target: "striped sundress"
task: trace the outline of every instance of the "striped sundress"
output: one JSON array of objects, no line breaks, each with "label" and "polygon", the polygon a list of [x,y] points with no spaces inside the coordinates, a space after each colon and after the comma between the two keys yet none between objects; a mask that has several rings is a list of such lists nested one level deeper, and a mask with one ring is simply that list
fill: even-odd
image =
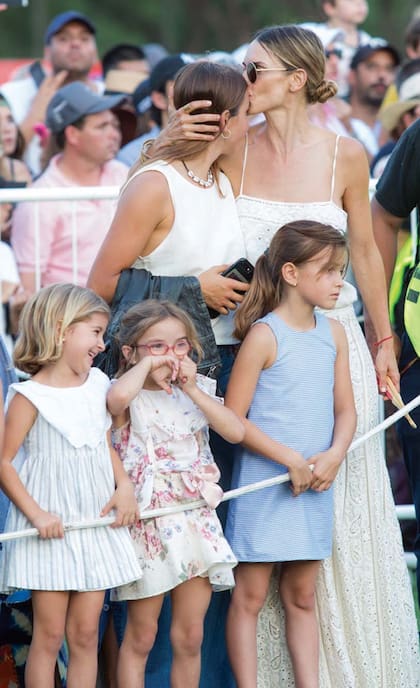
[{"label": "striped sundress", "polygon": [[[334,371],[336,349],[328,318],[316,313],[316,327],[307,331],[292,330],[276,313],[270,313],[259,321],[269,326],[277,342],[277,358],[270,367],[261,371],[248,416],[261,430],[275,440],[297,451],[306,459],[331,447],[334,422]],[[333,518],[333,489],[320,492],[308,490],[297,497],[293,495],[287,482],[230,501],[225,534],[239,562],[277,562],[297,560],[321,560],[331,554]],[[233,487],[238,487],[286,473],[286,466],[242,448],[236,457],[233,475]]]},{"label": "striped sundress", "polygon": [[[51,387],[31,380],[11,385],[10,394],[21,393],[37,407],[38,415],[24,442],[25,460],[19,472],[20,478],[29,493],[43,509],[59,515],[64,523],[97,519],[114,492],[114,477],[106,435],[111,422],[106,409],[106,394],[109,384],[108,378],[96,368],[92,368],[85,383],[77,387],[61,388]],[[65,532],[64,538],[41,539],[37,536],[5,542],[0,559],[0,590],[4,592],[22,588],[33,590],[62,591],[66,590],[89,591],[106,589],[138,579],[142,574],[135,555],[128,529],[104,527]],[[32,523],[11,503],[4,532],[30,528]]]}]

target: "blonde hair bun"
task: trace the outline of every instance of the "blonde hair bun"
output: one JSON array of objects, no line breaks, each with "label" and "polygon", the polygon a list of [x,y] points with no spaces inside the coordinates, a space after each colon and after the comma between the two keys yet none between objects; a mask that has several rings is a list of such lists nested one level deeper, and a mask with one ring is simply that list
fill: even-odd
[{"label": "blonde hair bun", "polygon": [[310,103],[318,103],[316,102],[324,103],[328,100],[336,95],[338,90],[337,84],[334,81],[330,80],[323,79],[314,90],[308,93],[308,98]]}]

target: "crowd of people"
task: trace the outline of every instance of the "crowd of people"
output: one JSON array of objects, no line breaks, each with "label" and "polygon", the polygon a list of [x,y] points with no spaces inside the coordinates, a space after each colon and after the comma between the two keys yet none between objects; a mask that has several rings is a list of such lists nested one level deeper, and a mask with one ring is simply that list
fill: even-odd
[{"label": "crowd of people", "polygon": [[[0,278],[2,302],[0,318],[0,533],[35,528],[39,535],[6,539],[0,548],[0,686],[88,688],[158,688],[419,688],[420,680],[419,638],[414,603],[387,467],[378,435],[350,447],[378,424],[378,394],[387,398],[395,387],[407,402],[420,392],[419,242],[407,219],[420,204],[420,13],[407,26],[404,51],[360,29],[368,14],[367,0],[322,0],[324,22],[263,28],[232,53],[170,54],[158,44],[111,46],[102,57],[103,80],[90,77],[97,55],[95,22],[73,9],[54,16],[45,31],[45,61],[31,64],[26,73],[0,86],[0,186],[40,189],[119,186],[119,200],[25,202],[1,205]],[[413,500],[420,523],[419,431],[402,418],[398,427]],[[222,504],[223,490],[240,489],[267,478],[277,483]],[[363,330],[356,315],[357,301],[366,311]],[[378,179],[372,204],[369,197],[370,178]],[[420,408],[411,413],[420,428]],[[414,549],[420,561],[419,534]]]}]

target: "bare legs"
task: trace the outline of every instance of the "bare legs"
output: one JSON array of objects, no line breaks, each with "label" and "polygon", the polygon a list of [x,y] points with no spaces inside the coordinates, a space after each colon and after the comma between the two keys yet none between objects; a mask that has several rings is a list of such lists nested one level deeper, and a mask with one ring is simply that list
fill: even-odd
[{"label": "bare legs", "polygon": [[[171,592],[172,606],[171,641],[173,653],[173,661],[171,671],[171,688],[198,688],[200,675],[201,653],[204,617],[210,601],[211,587],[207,578],[196,577],[178,586]],[[160,612],[163,601],[163,595],[128,602],[128,621],[118,661],[118,687],[123,688],[144,688],[144,676],[147,659],[155,640]]]},{"label": "bare legs", "polygon": [[155,641],[158,625],[158,620],[163,601],[163,595],[148,598],[128,601],[128,617],[123,639],[120,649],[117,668],[117,685],[122,688],[144,688],[144,676],[147,659]]},{"label": "bare legs", "polygon": [[273,568],[273,563],[242,563],[237,566],[235,577],[235,586],[228,612],[226,628],[227,643],[229,658],[238,688],[257,688],[257,659],[256,636],[258,614],[262,607],[266,598],[270,579]]},{"label": "bare legs", "polygon": [[319,688],[319,642],[318,623],[315,610],[315,585],[320,563],[319,561],[296,561],[283,564],[280,578],[279,591],[285,610],[286,626],[286,637],[295,676],[295,688]]},{"label": "bare legs", "polygon": [[69,648],[69,664],[67,674],[67,688],[94,688],[96,684],[98,655],[98,630],[99,618],[103,605],[104,592],[71,593],[66,624],[66,637]]},{"label": "bare legs", "polygon": [[[285,608],[286,620],[286,636],[294,671],[296,688],[318,688],[318,665],[319,661],[318,626],[315,610],[315,585],[320,562],[316,561],[283,562],[279,582],[279,593]],[[227,642],[230,660],[238,688],[255,688],[257,684],[257,664],[256,633],[258,616],[267,595],[270,577],[273,569],[273,563],[240,563],[236,572],[236,584],[228,614],[227,625]]]},{"label": "bare legs", "polygon": [[203,637],[203,624],[205,615],[210,602],[211,594],[211,587],[207,578],[197,577],[175,588],[172,593],[172,608],[171,641],[173,652],[173,662],[171,672],[171,688],[198,688],[200,679],[201,659],[201,648]]},{"label": "bare legs", "polygon": [[34,616],[33,635],[25,671],[25,688],[54,688],[54,672],[57,655],[66,633],[69,647],[69,663],[67,684],[68,688],[94,688],[96,682],[97,666],[97,642],[99,617],[103,602],[104,592],[91,592],[85,593],[67,592],[32,591],[32,600]]}]

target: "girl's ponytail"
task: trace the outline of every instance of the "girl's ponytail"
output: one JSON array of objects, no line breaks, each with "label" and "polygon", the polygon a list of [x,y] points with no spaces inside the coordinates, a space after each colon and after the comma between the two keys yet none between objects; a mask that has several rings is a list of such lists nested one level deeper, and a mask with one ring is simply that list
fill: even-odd
[{"label": "girl's ponytail", "polygon": [[297,266],[301,265],[311,259],[323,249],[330,248],[332,255],[347,248],[345,236],[338,230],[331,226],[314,221],[302,220],[289,223],[277,230],[267,250],[257,261],[250,287],[236,313],[234,334],[239,340],[243,340],[254,322],[263,317],[279,305],[282,295],[283,284],[282,269],[285,264],[290,262]]},{"label": "girl's ponytail", "polygon": [[242,303],[238,308],[235,318],[235,325],[234,336],[241,340],[243,340],[254,322],[269,313],[278,303],[280,299],[281,289],[281,282],[276,275],[274,281],[270,267],[268,255],[264,252],[257,261],[250,287]]}]

